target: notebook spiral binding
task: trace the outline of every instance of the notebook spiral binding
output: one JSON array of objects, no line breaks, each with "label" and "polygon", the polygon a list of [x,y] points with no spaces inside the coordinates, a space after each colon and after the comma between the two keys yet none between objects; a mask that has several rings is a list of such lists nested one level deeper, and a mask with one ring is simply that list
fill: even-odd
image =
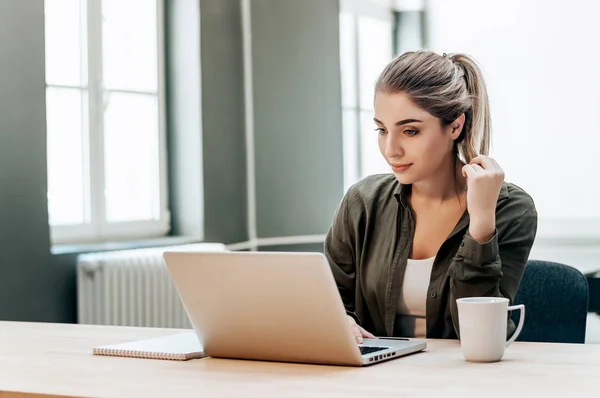
[{"label": "notebook spiral binding", "polygon": [[92,352],[96,355],[109,356],[136,358],[146,359],[169,360],[183,360],[195,358],[201,358],[203,354],[199,354],[196,356],[188,356],[184,354],[178,353],[169,353],[147,352],[132,350],[110,349],[97,348]]}]

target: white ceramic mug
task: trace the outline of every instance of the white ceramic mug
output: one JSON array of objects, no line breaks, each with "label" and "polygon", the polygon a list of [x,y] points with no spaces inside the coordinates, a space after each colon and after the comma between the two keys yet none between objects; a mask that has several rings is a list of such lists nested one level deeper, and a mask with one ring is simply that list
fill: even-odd
[{"label": "white ceramic mug", "polygon": [[[470,297],[456,300],[458,308],[461,347],[465,360],[473,362],[494,362],[502,359],[505,349],[517,338],[521,331],[524,323],[525,313],[525,305],[508,306],[509,300],[505,298],[483,297]],[[507,342],[506,340],[508,311],[517,309],[521,310],[518,328]]]}]

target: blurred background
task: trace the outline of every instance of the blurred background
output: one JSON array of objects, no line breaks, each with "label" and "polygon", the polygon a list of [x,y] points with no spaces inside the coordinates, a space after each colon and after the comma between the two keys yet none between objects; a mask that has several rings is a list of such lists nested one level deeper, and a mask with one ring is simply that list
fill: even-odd
[{"label": "blurred background", "polygon": [[492,154],[506,171],[506,179],[524,188],[535,200],[540,219],[537,239],[530,258],[561,262],[577,268],[588,277],[591,291],[587,341],[600,341],[596,272],[600,269],[600,179],[596,175],[600,138],[600,58],[590,43],[600,30],[595,20],[600,4],[585,0],[424,0],[0,0],[0,319],[81,323],[86,316],[103,323],[170,325],[170,307],[143,310],[145,315],[130,316],[146,297],[159,297],[156,289],[171,290],[163,274],[140,270],[156,261],[156,247],[210,248],[209,242],[230,250],[274,250],[321,251],[323,239],[340,199],[350,185],[369,174],[389,172],[377,148],[373,122],[373,83],[386,63],[405,51],[427,48],[440,53],[465,52],[475,57],[483,68],[491,102],[493,129]]}]

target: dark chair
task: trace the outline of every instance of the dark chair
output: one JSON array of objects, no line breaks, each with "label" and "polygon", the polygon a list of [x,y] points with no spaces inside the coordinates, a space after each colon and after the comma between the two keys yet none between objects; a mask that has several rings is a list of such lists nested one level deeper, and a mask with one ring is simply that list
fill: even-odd
[{"label": "dark chair", "polygon": [[[585,338],[589,293],[587,280],[581,272],[569,266],[553,262],[530,260],[527,265],[520,285],[515,298],[515,304],[525,304],[525,323],[517,341],[573,343],[585,343]],[[519,311],[513,311],[512,318],[516,325],[519,317]]]}]

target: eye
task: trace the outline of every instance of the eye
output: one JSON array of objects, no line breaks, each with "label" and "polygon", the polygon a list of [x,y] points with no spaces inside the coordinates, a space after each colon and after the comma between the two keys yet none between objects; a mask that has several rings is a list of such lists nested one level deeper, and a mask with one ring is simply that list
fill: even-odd
[{"label": "eye", "polygon": [[404,134],[406,134],[406,135],[411,137],[417,135],[419,133],[418,130],[414,130],[409,129],[405,130],[404,129]]},{"label": "eye", "polygon": [[376,128],[375,130],[378,134],[382,135],[386,133],[385,129],[381,128]]}]

